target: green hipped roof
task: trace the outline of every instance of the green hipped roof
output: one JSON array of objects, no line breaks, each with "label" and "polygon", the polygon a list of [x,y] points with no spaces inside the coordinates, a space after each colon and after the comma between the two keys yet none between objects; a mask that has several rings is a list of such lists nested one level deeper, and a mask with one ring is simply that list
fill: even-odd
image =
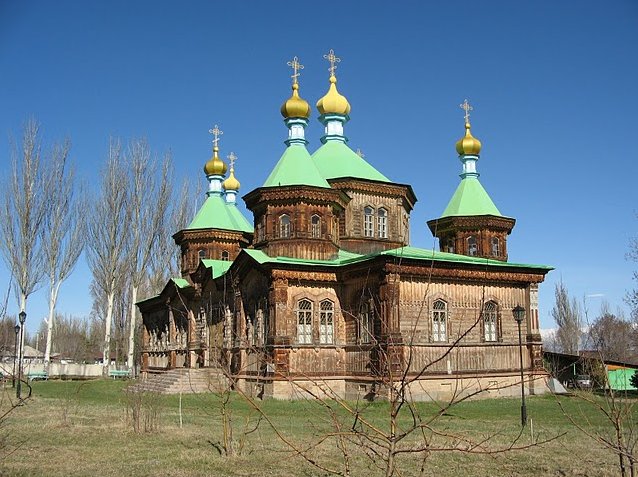
[{"label": "green hipped roof", "polygon": [[301,144],[291,144],[285,151],[275,167],[262,186],[265,187],[286,186],[293,185],[305,185],[326,188],[330,188],[330,186],[320,173],[317,167],[313,161],[305,146]]},{"label": "green hipped roof", "polygon": [[233,262],[227,260],[205,259],[201,259],[202,263],[208,268],[211,268],[212,274],[213,279],[217,278],[225,274],[231,266]]},{"label": "green hipped roof", "polygon": [[502,215],[477,178],[469,176],[462,179],[441,217],[456,216],[466,216],[487,215],[502,216]]},{"label": "green hipped roof", "polygon": [[209,195],[193,220],[186,229],[188,230],[197,229],[204,229],[211,228],[251,233],[255,230],[253,227],[239,210],[236,205],[226,203],[221,194],[217,193]]},{"label": "green hipped roof", "polygon": [[312,157],[322,176],[326,179],[331,179],[349,177],[386,182],[391,181],[348,147],[344,142],[337,140],[329,140],[313,153]]},{"label": "green hipped roof", "polygon": [[171,281],[178,287],[182,289],[186,288],[190,286],[189,282],[185,279],[178,277],[174,277],[169,280]]},{"label": "green hipped roof", "polygon": [[419,248],[408,246],[398,248],[375,253],[367,255],[361,255],[341,250],[337,258],[333,260],[307,260],[288,257],[271,257],[262,251],[253,249],[246,249],[242,250],[249,255],[256,261],[261,264],[267,263],[290,264],[298,264],[312,266],[341,266],[354,263],[366,261],[378,256],[390,256],[403,259],[426,260],[432,260],[442,262],[447,262],[473,264],[487,265],[501,268],[505,267],[514,268],[534,268],[548,271],[553,269],[553,267],[542,265],[525,264],[513,263],[479,257],[474,257]]}]

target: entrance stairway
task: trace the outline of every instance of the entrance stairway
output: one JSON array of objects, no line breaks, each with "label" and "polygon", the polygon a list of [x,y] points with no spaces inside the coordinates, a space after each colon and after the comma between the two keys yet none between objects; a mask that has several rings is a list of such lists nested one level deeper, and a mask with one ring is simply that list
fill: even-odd
[{"label": "entrance stairway", "polygon": [[170,370],[151,374],[147,374],[146,378],[141,378],[135,383],[129,386],[128,390],[135,392],[153,392],[163,394],[192,393],[219,392],[226,390],[229,384],[227,379],[219,368],[200,368],[196,369],[186,368],[177,368]]}]

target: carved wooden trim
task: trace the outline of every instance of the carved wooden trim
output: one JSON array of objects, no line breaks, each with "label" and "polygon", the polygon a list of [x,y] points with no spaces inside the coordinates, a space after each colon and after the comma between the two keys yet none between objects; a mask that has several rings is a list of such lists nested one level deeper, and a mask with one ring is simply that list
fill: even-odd
[{"label": "carved wooden trim", "polygon": [[[530,273],[529,270],[522,272],[483,270],[477,270],[453,268],[444,268],[424,266],[420,266],[400,265],[388,263],[384,268],[391,273],[398,273],[402,275],[408,275],[423,276],[437,278],[444,278],[452,280],[477,281],[487,280],[492,281],[512,283],[540,283],[544,281],[544,272]],[[456,264],[457,267],[462,264]]]}]

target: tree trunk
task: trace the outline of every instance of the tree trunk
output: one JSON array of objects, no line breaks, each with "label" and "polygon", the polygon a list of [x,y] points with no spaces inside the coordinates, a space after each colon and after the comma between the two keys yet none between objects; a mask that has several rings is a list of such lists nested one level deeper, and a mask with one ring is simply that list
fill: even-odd
[{"label": "tree trunk", "polygon": [[[19,345],[19,349],[21,352],[24,348],[24,344],[26,333],[26,320],[25,323],[20,325],[22,328],[21,333],[21,337]],[[21,292],[20,295],[20,312],[26,312],[27,295],[23,292]]]},{"label": "tree trunk", "polygon": [[103,376],[106,377],[108,376],[108,370],[110,362],[110,352],[111,330],[111,326],[113,310],[114,298],[114,292],[110,291],[107,296],[107,313],[105,327],[105,334],[103,352]]},{"label": "tree trunk", "polygon": [[133,285],[131,295],[131,306],[130,321],[129,342],[128,347],[127,366],[132,372],[134,365],[134,347],[135,343],[136,321],[136,302],[138,287],[135,285]]},{"label": "tree trunk", "polygon": [[60,284],[52,281],[51,286],[49,302],[49,314],[47,324],[47,332],[45,352],[45,358],[44,356],[45,366],[48,368],[50,362],[50,358],[52,343],[52,337],[53,325],[55,313],[55,308]]}]

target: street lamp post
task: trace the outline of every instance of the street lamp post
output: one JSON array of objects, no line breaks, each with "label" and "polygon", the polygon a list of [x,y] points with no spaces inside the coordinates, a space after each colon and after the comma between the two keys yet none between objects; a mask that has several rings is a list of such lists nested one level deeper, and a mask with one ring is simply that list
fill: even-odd
[{"label": "street lamp post", "polygon": [[519,305],[517,305],[513,310],[514,319],[517,323],[518,327],[519,349],[520,363],[521,387],[521,424],[523,427],[526,426],[527,420],[527,413],[525,399],[525,389],[524,382],[523,363],[522,340],[521,329],[521,325],[525,318],[525,308]]},{"label": "street lamp post", "polygon": [[18,369],[18,377],[16,389],[16,395],[17,399],[21,399],[21,377],[22,367],[23,349],[22,342],[23,344],[24,328],[24,324],[26,320],[26,313],[22,310],[19,314],[20,330],[19,348]]},{"label": "street lamp post", "polygon": [[21,329],[21,328],[20,324],[16,324],[14,328],[15,332],[15,343],[14,347],[13,366],[12,384],[12,388],[15,388],[16,382],[16,367],[18,348],[18,335]]}]

